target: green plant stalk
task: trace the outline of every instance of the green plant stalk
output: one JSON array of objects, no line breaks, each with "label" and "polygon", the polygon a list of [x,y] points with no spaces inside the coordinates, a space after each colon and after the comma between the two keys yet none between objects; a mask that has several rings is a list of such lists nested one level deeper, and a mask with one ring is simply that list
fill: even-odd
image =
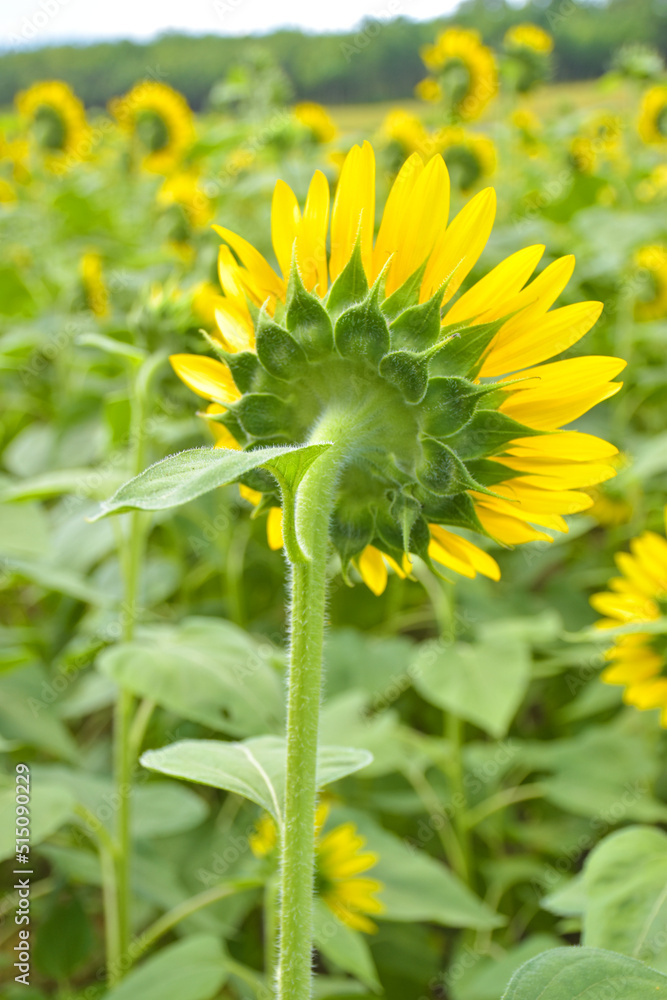
[{"label": "green plant stalk", "polygon": [[451,752],[447,769],[447,775],[450,782],[452,797],[452,820],[460,848],[462,864],[459,874],[466,882],[470,882],[472,877],[470,827],[467,821],[467,800],[462,757],[464,741],[463,721],[452,713],[445,713],[445,735],[450,745]]},{"label": "green plant stalk", "polygon": [[277,952],[279,908],[279,885],[276,877],[271,875],[264,888],[264,902],[263,906],[264,922],[264,972],[268,983],[273,983],[275,976],[275,968]]},{"label": "green plant stalk", "polygon": [[[287,732],[286,800],[282,835],[279,956],[276,978],[278,1000],[307,1000],[311,997],[313,928],[314,832],[316,801],[316,772],[326,596],[326,569],[329,550],[329,525],[333,508],[336,483],[347,453],[362,431],[364,423],[373,421],[373,409],[369,405],[363,413],[345,408],[325,413],[309,443],[333,442],[333,446],[318,458],[306,473],[294,497],[287,496],[283,485],[283,511],[294,509],[295,531],[285,531],[287,552],[292,571],[291,585],[289,682]],[[287,537],[296,537],[298,544],[287,544]]]}]

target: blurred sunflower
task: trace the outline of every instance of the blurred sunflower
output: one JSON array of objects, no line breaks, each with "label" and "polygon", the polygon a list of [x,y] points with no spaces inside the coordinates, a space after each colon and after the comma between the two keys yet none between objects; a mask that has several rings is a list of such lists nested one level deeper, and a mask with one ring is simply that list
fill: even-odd
[{"label": "blurred sunflower", "polygon": [[638,124],[639,135],[644,142],[648,144],[663,145],[667,144],[667,85],[661,84],[650,88],[644,93],[641,103]]},{"label": "blurred sunflower", "polygon": [[542,123],[538,115],[529,108],[518,108],[512,112],[509,118],[510,123],[516,130],[522,150],[532,157],[538,155],[543,147],[540,136],[543,128]]},{"label": "blurred sunflower", "polygon": [[587,512],[587,516],[593,517],[602,527],[616,527],[628,522],[633,515],[633,507],[628,501],[615,497],[600,490],[590,490],[590,494],[593,500],[593,505]]},{"label": "blurred sunflower", "polygon": [[619,166],[623,155],[623,137],[624,125],[621,118],[606,111],[593,116],[582,128],[579,133],[571,142],[570,153],[573,164],[578,171],[585,174],[594,174],[604,162],[609,162]]},{"label": "blurred sunflower", "polygon": [[444,100],[454,115],[465,120],[472,120],[479,117],[491,99],[496,96],[498,88],[498,77],[496,63],[492,50],[482,44],[481,37],[477,31],[458,28],[449,28],[438,35],[434,44],[422,47],[420,54],[424,63],[434,76],[420,83],[416,89],[417,96],[425,100]]},{"label": "blurred sunflower", "polygon": [[89,152],[89,131],[84,106],[67,84],[61,81],[42,81],[17,94],[15,102],[19,114],[30,124],[32,133],[38,145],[44,152],[47,164],[51,167],[66,164],[68,157],[84,158]]},{"label": "blurred sunflower", "polygon": [[9,204],[15,202],[17,199],[16,191],[12,184],[3,178],[0,178],[0,204]]},{"label": "blurred sunflower", "polygon": [[16,139],[8,140],[1,131],[0,134],[0,163],[9,163],[11,167],[13,179],[19,183],[27,183],[30,176],[27,165],[29,154],[29,143],[24,139]]},{"label": "blurred sunflower", "polygon": [[[594,609],[605,616],[598,624],[599,629],[612,628],[627,624],[640,625],[656,621],[664,614],[667,602],[667,540],[656,532],[647,531],[630,542],[630,552],[616,553],[615,560],[621,575],[609,581],[609,591],[593,595],[591,602]],[[624,686],[624,701],[642,710],[661,708],[660,724],[667,728],[667,675],[663,672],[667,662],[667,649],[664,636],[639,631],[616,637],[612,646],[604,656],[611,663],[601,674],[604,683]]]},{"label": "blurred sunflower", "polygon": [[109,300],[108,291],[104,280],[102,266],[102,258],[98,252],[91,251],[84,254],[81,261],[80,272],[86,303],[88,307],[97,318],[105,318],[109,313]]},{"label": "blurred sunflower", "polygon": [[444,157],[452,182],[463,193],[468,192],[484,179],[492,175],[496,167],[497,157],[495,144],[488,136],[467,131],[458,125],[443,129],[439,134],[439,147]]},{"label": "blurred sunflower", "polygon": [[504,46],[508,49],[526,49],[543,54],[548,54],[552,52],[554,45],[553,37],[546,31],[537,25],[529,22],[524,22],[510,27],[504,35]]},{"label": "blurred sunflower", "polygon": [[178,167],[195,138],[193,114],[184,96],[166,84],[153,81],[141,81],[121,98],[115,98],[109,102],[109,109],[121,129],[136,139],[143,152],[142,167],[148,171],[166,174]]},{"label": "blurred sunflower", "polygon": [[635,318],[639,320],[657,320],[667,316],[667,248],[659,245],[647,245],[638,250],[635,256],[635,263],[642,280],[642,284],[637,296],[635,306]]},{"label": "blurred sunflower", "polygon": [[[370,917],[384,912],[384,905],[376,898],[384,886],[378,880],[361,876],[377,864],[378,855],[364,850],[366,839],[358,833],[356,826],[350,822],[342,824],[323,834],[322,831],[329,814],[329,806],[323,802],[317,809],[315,824],[316,849],[315,858],[315,892],[341,922],[352,928],[369,934],[377,931],[377,927]],[[275,853],[278,843],[278,834],[275,822],[269,815],[263,815],[250,838],[251,848],[256,857],[266,857]]]},{"label": "blurred sunflower", "polygon": [[179,170],[167,177],[158,191],[157,199],[159,204],[165,206],[177,205],[181,208],[190,227],[196,229],[205,227],[213,216],[213,205],[201,186],[200,178],[195,171]]},{"label": "blurred sunflower", "polygon": [[667,194],[667,163],[655,165],[648,177],[643,178],[637,186],[636,192],[638,200],[646,202],[664,198]]},{"label": "blurred sunflower", "polygon": [[432,140],[426,128],[417,116],[400,108],[393,108],[388,113],[383,122],[381,130],[384,139],[398,147],[403,157],[415,152],[425,152]]},{"label": "blurred sunflower", "polygon": [[309,132],[312,139],[318,143],[325,144],[333,141],[337,134],[337,129],[330,115],[322,105],[314,102],[303,102],[294,106],[293,111],[296,120]]},{"label": "blurred sunflower", "polygon": [[[219,274],[224,295],[211,341],[222,361],[197,355],[174,355],[171,360],[176,373],[194,392],[216,405],[204,415],[244,448],[309,440],[327,408],[339,405],[349,410],[376,399],[367,437],[360,433],[341,479],[330,533],[345,574],[352,561],[373,591],[379,592],[383,566],[409,572],[411,553],[471,578],[480,573],[497,580],[500,571],[492,556],[449,528],[470,530],[507,546],[552,537],[542,530],[568,531],[563,516],[587,509],[593,500],[581,491],[614,476],[614,446],[589,434],[562,429],[622,387],[613,380],[626,364],[616,357],[575,357],[543,364],[578,342],[598,319],[602,303],[587,302],[551,309],[572,275],[574,258],[560,257],[529,281],[545,249],[535,245],[513,254],[453,301],[486,245],[495,216],[495,193],[489,188],[476,195],[448,225],[450,179],[443,158],[437,154],[425,165],[417,153],[408,158],[393,184],[374,243],[375,158],[368,142],[347,154],[333,205],[329,254],[329,185],[321,171],[313,176],[303,212],[289,186],[278,180],[272,205],[272,238],[281,276],[247,240],[220,226]],[[261,509],[280,505],[273,479],[250,476],[245,484],[262,494]]]}]

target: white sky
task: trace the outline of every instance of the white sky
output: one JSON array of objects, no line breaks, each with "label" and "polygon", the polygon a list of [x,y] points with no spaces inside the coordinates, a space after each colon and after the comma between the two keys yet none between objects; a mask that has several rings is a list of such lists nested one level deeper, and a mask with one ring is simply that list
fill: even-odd
[{"label": "white sky", "polygon": [[417,20],[434,18],[451,12],[457,5],[457,0],[296,0],[0,0],[0,46],[14,48],[64,42],[124,38],[146,40],[166,30],[237,35],[268,31],[279,27],[295,26],[314,31],[350,30],[368,15],[382,21],[402,15]]}]

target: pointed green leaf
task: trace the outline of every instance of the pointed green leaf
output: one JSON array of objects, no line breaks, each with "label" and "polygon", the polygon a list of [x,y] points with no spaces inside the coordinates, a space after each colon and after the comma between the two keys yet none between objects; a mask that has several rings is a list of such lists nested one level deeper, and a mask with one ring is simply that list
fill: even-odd
[{"label": "pointed green leaf", "polygon": [[428,383],[428,359],[408,351],[398,350],[385,355],[380,362],[379,371],[382,377],[397,387],[408,403],[417,403],[422,400],[426,392]]},{"label": "pointed green leaf", "polygon": [[[425,350],[435,344],[441,337],[441,305],[444,292],[441,287],[429,300],[423,303],[410,306],[398,315],[390,325],[392,348],[403,348],[415,351]],[[386,306],[386,302],[383,306],[383,312]]]},{"label": "pointed green leaf", "polygon": [[331,287],[326,302],[326,309],[329,315],[335,320],[346,310],[359,303],[367,297],[369,291],[369,287],[363,264],[359,239],[357,239],[350,259]]},{"label": "pointed green leaf", "polygon": [[461,527],[483,535],[486,533],[476,513],[474,502],[467,492],[463,492],[450,496],[442,497],[419,486],[415,491],[415,497],[421,503],[424,515],[428,520],[441,524]]},{"label": "pointed green leaf", "polygon": [[263,466],[270,469],[273,463],[281,471],[285,457],[304,448],[315,448],[318,454],[328,445],[274,447],[246,452],[210,448],[192,449],[166,458],[152,466],[124,485],[107,501],[102,504],[100,511],[93,520],[112,514],[133,510],[163,510],[179,506],[220,486],[236,481],[250,471]]},{"label": "pointed green leaf", "polygon": [[389,349],[390,339],[389,327],[378,305],[378,288],[377,283],[363,302],[348,309],[340,315],[335,325],[334,334],[336,346],[341,355],[354,360],[364,359],[376,366]]},{"label": "pointed green leaf", "polygon": [[424,432],[438,438],[447,437],[459,431],[472,417],[482,397],[495,390],[495,386],[479,386],[460,376],[446,377],[438,377],[430,378],[425,396],[420,404],[419,411],[420,423]]},{"label": "pointed green leaf", "polygon": [[504,317],[490,323],[461,328],[460,326],[442,328],[441,333],[442,338],[449,337],[434,357],[431,364],[431,373],[436,375],[451,376],[455,375],[474,378],[479,371],[487,349],[493,339],[508,318]]},{"label": "pointed green leaf", "polygon": [[413,272],[399,288],[382,303],[382,310],[391,324],[402,312],[418,304],[421,285],[428,260],[428,255],[420,266]]},{"label": "pointed green leaf", "polygon": [[280,326],[262,309],[259,319],[256,335],[256,347],[257,355],[261,364],[268,373],[278,379],[288,381],[301,371],[306,363],[306,356],[303,349],[289,332]]},{"label": "pointed green leaf", "polygon": [[617,998],[621,1000],[663,1000],[667,995],[667,977],[634,959],[605,950],[590,948],[569,947],[550,950],[532,959],[519,969],[512,978],[502,1000],[594,1000]]},{"label": "pointed green leaf", "polygon": [[472,477],[456,452],[445,444],[432,438],[425,438],[422,442],[422,459],[417,469],[417,477],[422,485],[436,494],[447,496],[453,495],[468,489],[476,489],[480,486]]},{"label": "pointed green leaf", "polygon": [[126,977],[105,995],[105,1000],[136,1000],[140,997],[144,1000],[211,1000],[219,995],[219,991],[228,978],[226,959],[220,942],[216,936],[198,934],[166,946],[128,973]]},{"label": "pointed green leaf", "polygon": [[501,412],[494,410],[479,409],[462,431],[448,442],[463,459],[478,459],[501,453],[509,442],[517,438],[539,435],[544,432],[527,427]]},{"label": "pointed green leaf", "polygon": [[297,266],[293,262],[288,284],[286,300],[286,326],[308,355],[316,358],[333,350],[333,328],[330,316],[318,297],[305,289]]},{"label": "pointed green leaf", "polygon": [[284,401],[272,393],[264,392],[245,393],[234,407],[234,412],[246,432],[256,438],[275,438],[288,432],[291,422],[291,410]]},{"label": "pointed green leaf", "polygon": [[[282,825],[284,812],[286,747],[285,740],[277,737],[262,736],[236,743],[205,740],[184,740],[158,750],[149,751],[143,754],[140,762],[149,769],[172,776],[233,792],[258,804],[268,812]],[[373,759],[367,751],[343,747],[322,746],[318,751],[317,781],[320,788],[365,767]]]}]

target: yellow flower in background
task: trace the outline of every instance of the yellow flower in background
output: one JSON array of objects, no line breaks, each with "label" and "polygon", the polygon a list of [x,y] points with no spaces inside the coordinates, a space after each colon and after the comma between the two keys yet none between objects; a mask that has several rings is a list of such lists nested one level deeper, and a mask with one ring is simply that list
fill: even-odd
[{"label": "yellow flower in background", "polygon": [[30,124],[32,133],[45,155],[49,166],[66,165],[68,158],[84,159],[90,153],[89,138],[89,129],[83,104],[67,84],[61,81],[42,81],[17,94],[15,102],[19,114]]},{"label": "yellow flower in background", "polygon": [[13,179],[17,182],[23,184],[29,180],[30,176],[27,166],[29,154],[29,144],[27,140],[23,139],[16,139],[8,140],[1,131],[0,134],[0,163],[6,162],[11,164]]},{"label": "yellow flower in background", "polygon": [[639,200],[644,202],[648,202],[667,196],[667,164],[662,163],[654,167],[649,176],[640,181],[637,187],[636,193]]},{"label": "yellow flower in background", "polygon": [[337,134],[337,129],[333,120],[325,108],[316,102],[303,102],[294,106],[293,111],[296,120],[309,131],[313,139],[318,143],[325,144],[333,141]]},{"label": "yellow flower in background", "polygon": [[[439,34],[434,44],[422,47],[420,54],[426,66],[435,76],[435,82],[454,114],[466,120],[477,119],[498,90],[498,76],[495,58],[491,49],[482,44],[481,37],[477,31],[458,28],[449,28]],[[435,92],[431,84],[423,82],[418,86],[417,95],[426,99],[434,99],[425,96],[429,91],[429,86]]]},{"label": "yellow flower in background", "polygon": [[496,168],[497,156],[495,144],[489,137],[482,134],[470,132],[459,126],[452,126],[438,132],[438,145],[444,157],[452,182],[464,193],[469,191],[481,181],[492,175]]},{"label": "yellow flower in background", "polygon": [[420,99],[432,103],[437,103],[443,100],[443,91],[436,79],[428,77],[416,84],[415,91],[415,95]]},{"label": "yellow flower in background", "polygon": [[604,162],[614,163],[618,166],[622,157],[624,124],[621,117],[605,112],[594,115],[582,128],[579,134],[572,141],[570,147],[571,156],[576,169],[585,174],[594,174]]},{"label": "yellow flower in background", "polygon": [[9,204],[15,202],[17,199],[16,189],[8,181],[3,178],[0,178],[0,204]]},{"label": "yellow flower in background", "polygon": [[178,167],[195,138],[193,114],[184,96],[166,84],[153,81],[143,81],[135,85],[126,95],[109,101],[109,109],[122,130],[136,139],[143,150],[142,166],[148,171],[158,173],[168,173]]},{"label": "yellow flower in background", "polygon": [[[449,174],[439,154],[425,164],[417,153],[408,158],[393,184],[375,239],[375,158],[370,144],[352,148],[343,166],[330,217],[329,185],[321,171],[314,174],[303,210],[287,183],[277,181],[272,206],[272,239],[279,272],[247,241],[224,227],[214,227],[223,239],[218,262],[224,303],[216,310],[217,329],[212,335],[225,361],[194,355],[175,355],[171,360],[176,373],[196,393],[221,408],[215,416],[245,448],[271,440],[306,441],[321,398],[350,387],[345,374],[366,351],[363,326],[352,348],[330,338],[323,346],[289,347],[294,338],[281,324],[293,301],[293,253],[310,311],[322,325],[331,282],[358,266],[389,316],[398,291],[434,311],[436,343],[426,353],[448,357],[447,342],[471,353],[471,381],[449,373],[465,370],[439,361],[437,391],[456,394],[446,404],[401,381],[412,402],[394,396],[386,418],[400,412],[399,442],[382,441],[384,449],[407,448],[400,473],[413,483],[408,508],[423,526],[420,547],[435,562],[472,579],[479,573],[497,580],[500,571],[491,556],[457,532],[462,526],[507,546],[552,537],[547,532],[568,530],[564,516],[588,509],[593,502],[585,490],[616,475],[609,461],[618,449],[598,438],[567,426],[622,387],[614,379],[626,363],[616,358],[585,356],[547,362],[575,345],[596,322],[603,305],[587,301],[551,309],[573,274],[574,257],[568,256],[553,261],[531,280],[545,248],[539,244],[516,252],[457,297],[488,240],[495,216],[495,192],[483,189],[449,222]],[[369,525],[368,541],[343,558],[353,560],[372,591],[381,592],[388,568],[409,573],[408,549],[386,541],[394,528],[375,534]],[[254,307],[289,354],[275,356],[257,348]],[[376,470],[363,487],[390,519],[393,487],[376,484]],[[402,359],[410,340],[397,340],[397,375],[380,361],[380,392],[390,378],[403,378]],[[415,419],[429,428],[426,438],[410,438]],[[367,366],[358,377],[374,390],[376,377]],[[317,323],[302,336],[333,336]],[[489,330],[479,349],[472,331]],[[275,372],[289,366],[290,375],[270,376],[264,362]],[[469,402],[476,392],[485,395],[483,404]],[[485,428],[502,427],[499,438]],[[438,486],[442,474],[452,486]],[[442,434],[444,445],[429,444]],[[469,479],[465,460],[476,473]],[[390,329],[402,329],[397,316]],[[270,429],[262,429],[270,411]],[[454,508],[447,497],[455,490]]]},{"label": "yellow flower in background", "polygon": [[661,84],[650,88],[644,93],[641,103],[638,124],[638,130],[641,138],[646,144],[661,145],[667,144],[667,85]]},{"label": "yellow flower in background", "polygon": [[522,107],[513,111],[509,118],[510,123],[518,133],[521,148],[531,157],[538,155],[542,149],[541,135],[543,128],[542,122],[537,114],[529,108]]},{"label": "yellow flower in background", "polygon": [[[378,855],[369,851],[365,851],[366,839],[358,833],[356,826],[350,822],[339,825],[326,833],[322,832],[330,811],[327,804],[321,803],[317,810],[315,824],[316,851],[315,858],[315,892],[340,921],[356,930],[373,934],[378,928],[369,917],[384,913],[384,905],[376,898],[384,886],[376,879],[361,876],[377,864]],[[278,833],[275,822],[269,815],[263,815],[249,839],[252,852],[258,857],[267,857],[273,854],[278,845]]]},{"label": "yellow flower in background", "polygon": [[185,213],[190,224],[194,228],[201,228],[207,225],[213,215],[213,206],[210,200],[201,187],[199,175],[194,171],[177,171],[165,179],[158,193],[158,201],[162,206],[179,205]]},{"label": "yellow flower in background", "polygon": [[103,318],[109,314],[109,300],[108,291],[104,280],[102,266],[102,259],[99,253],[92,251],[85,253],[81,261],[80,272],[87,305],[96,317]]},{"label": "yellow flower in background", "polygon": [[601,675],[605,683],[624,686],[624,702],[641,710],[661,708],[660,722],[663,727],[667,727],[667,676],[664,671],[667,661],[667,647],[663,636],[641,632],[641,625],[659,619],[664,612],[667,599],[667,540],[656,532],[646,531],[630,543],[630,552],[617,553],[615,560],[621,575],[609,581],[609,591],[596,594],[591,598],[592,607],[605,617],[597,625],[601,628],[611,628],[627,624],[639,625],[639,630],[630,634],[617,637],[605,656],[609,664]]},{"label": "yellow flower in background", "polygon": [[639,320],[657,320],[667,316],[667,248],[659,245],[649,245],[638,250],[635,256],[635,264],[644,279],[643,286],[637,295],[635,305],[635,317]]},{"label": "yellow flower in background", "polygon": [[590,493],[593,500],[593,505],[587,512],[587,516],[592,516],[602,527],[616,527],[628,522],[633,515],[633,506],[627,501],[618,499],[598,490],[591,490]]},{"label": "yellow flower in background", "polygon": [[552,52],[554,45],[553,37],[538,25],[528,22],[511,26],[504,35],[504,46],[509,49],[528,49],[534,52],[547,55]]},{"label": "yellow flower in background", "polygon": [[398,145],[405,156],[415,152],[425,153],[431,140],[429,133],[417,116],[399,108],[393,108],[386,116],[382,125],[382,134],[385,139]]}]

